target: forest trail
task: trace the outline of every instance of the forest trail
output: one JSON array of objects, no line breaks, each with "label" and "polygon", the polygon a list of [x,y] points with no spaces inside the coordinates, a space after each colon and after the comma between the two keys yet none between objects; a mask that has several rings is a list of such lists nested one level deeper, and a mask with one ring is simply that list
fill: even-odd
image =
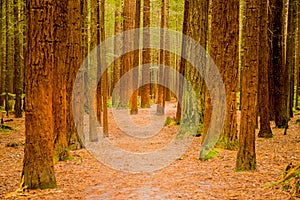
[{"label": "forest trail", "polygon": [[[300,112],[291,120],[287,135],[283,136],[283,129],[274,128],[275,124],[271,125],[274,135],[273,139],[263,139],[257,138],[256,146],[257,160],[257,172],[235,172],[236,151],[223,150],[214,158],[204,162],[197,160],[201,141],[201,137],[196,137],[184,155],[165,168],[151,173],[131,174],[111,169],[95,159],[90,153],[85,150],[71,151],[72,160],[55,164],[57,183],[57,189],[28,191],[21,193],[11,193],[17,190],[19,186],[22,168],[24,141],[24,118],[15,120],[6,124],[16,128],[16,130],[6,133],[0,132],[0,199],[23,199],[120,199],[243,199],[289,199],[290,195],[279,188],[262,186],[267,183],[276,181],[285,167],[289,162],[300,163],[300,123],[296,124],[296,119],[300,119]],[[120,129],[116,125],[114,120],[110,120],[110,131],[116,134],[111,134],[109,138],[117,145],[128,150],[137,152],[159,148],[164,145],[166,140],[173,137],[177,130],[178,126],[167,126],[147,144],[130,140],[128,136],[123,137]],[[146,108],[139,113],[145,117],[136,117],[135,122],[147,124],[148,120],[146,116],[148,112]],[[110,111],[109,120],[113,116]],[[9,144],[16,147],[6,147]],[[167,113],[172,116],[174,112]]]}]

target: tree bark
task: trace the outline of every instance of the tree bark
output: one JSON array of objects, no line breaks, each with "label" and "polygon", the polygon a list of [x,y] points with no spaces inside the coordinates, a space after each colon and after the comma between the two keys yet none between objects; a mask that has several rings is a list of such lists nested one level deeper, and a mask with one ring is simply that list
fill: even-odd
[{"label": "tree bark", "polygon": [[258,107],[259,105],[260,123],[260,129],[258,137],[266,138],[270,138],[273,136],[272,131],[270,125],[269,99],[269,82],[268,65],[269,60],[268,25],[267,23],[268,19],[268,0],[260,0],[260,22],[259,45],[260,43],[259,52],[259,67],[258,71],[259,75],[258,77],[259,83],[258,87],[259,91],[259,102]]},{"label": "tree bark", "polygon": [[243,51],[244,55],[242,63],[243,74],[242,79],[242,100],[241,121],[239,139],[239,146],[237,155],[236,166],[236,170],[245,170],[250,171],[256,170],[256,164],[255,141],[255,133],[257,104],[258,64],[259,57],[258,53],[259,41],[259,28],[258,24],[259,20],[259,0],[245,0],[245,9],[243,25],[244,47]]},{"label": "tree bark", "polygon": [[[239,41],[239,0],[231,0],[227,1],[219,0],[212,2],[212,18],[211,31],[213,34],[211,38],[210,45],[210,54],[211,58],[215,61],[216,66],[218,66],[220,72],[223,78],[226,90],[226,113],[224,125],[218,143],[218,145],[227,149],[236,149],[238,144],[237,131],[237,107],[236,96],[239,80],[238,82],[239,55],[238,51]],[[211,115],[205,116],[205,118],[210,116]]]},{"label": "tree bark", "polygon": [[[149,64],[151,63],[151,57],[150,52],[151,54],[151,49],[147,48],[144,47],[149,46],[150,42],[150,33],[148,30],[144,30],[143,33],[143,46],[144,46],[142,54],[142,65],[143,63],[142,70],[142,78],[141,97],[141,107],[144,108],[150,108],[150,68]],[[150,26],[150,0],[144,0],[143,15],[143,27],[145,28],[149,28]]]},{"label": "tree bark", "polygon": [[53,143],[54,138],[52,106],[53,82],[54,54],[54,16],[58,14],[53,10],[57,9],[54,7],[55,1],[51,0],[46,0],[42,2],[38,1],[27,1],[27,49],[28,49],[26,59],[26,93],[27,97],[26,99],[25,138],[25,151],[23,165],[22,180],[23,186],[26,186],[30,189],[35,189],[39,188],[43,189],[56,187],[56,183],[54,171],[54,161],[53,163],[54,151]]}]

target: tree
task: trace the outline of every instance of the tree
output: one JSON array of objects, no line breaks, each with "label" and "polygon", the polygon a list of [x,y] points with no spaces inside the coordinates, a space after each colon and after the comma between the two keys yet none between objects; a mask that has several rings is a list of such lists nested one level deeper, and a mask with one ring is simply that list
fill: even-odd
[{"label": "tree", "polygon": [[55,0],[47,0],[43,1],[26,1],[27,15],[27,31],[26,35],[27,41],[26,72],[26,103],[25,134],[26,138],[25,143],[25,150],[23,165],[22,180],[23,186],[26,186],[30,189],[34,189],[39,188],[43,189],[56,187],[56,181],[54,171],[54,161],[53,163],[54,151],[53,143],[54,136],[52,106],[53,84],[54,52],[54,22],[55,16],[59,15],[56,4],[61,1]]},{"label": "tree", "polygon": [[271,13],[274,17],[274,19],[271,30],[273,34],[273,41],[272,45],[273,53],[273,60],[274,84],[274,96],[275,100],[274,104],[275,108],[274,107],[275,113],[275,123],[278,128],[284,128],[288,126],[287,104],[288,96],[287,90],[288,74],[286,66],[283,61],[283,56],[284,48],[283,50],[284,36],[284,30],[283,25],[284,27],[283,14],[283,1],[279,0],[270,0]]},{"label": "tree", "polygon": [[20,57],[21,51],[19,25],[20,24],[19,19],[19,5],[18,0],[14,0],[14,7],[13,11],[14,15],[14,65],[15,69],[14,78],[14,84],[16,97],[14,110],[15,112],[15,117],[17,118],[21,118],[22,116],[22,97],[23,89],[22,70],[21,59]]},{"label": "tree", "polygon": [[295,0],[291,0],[289,1],[288,14],[288,24],[287,43],[286,58],[286,62],[285,64],[287,69],[288,77],[287,90],[288,96],[288,100],[287,105],[289,119],[293,117],[294,93],[294,86],[295,80],[294,82],[295,56],[295,47],[296,27],[296,23],[297,1]]},{"label": "tree", "polygon": [[1,81],[0,82],[0,106],[3,106],[4,104],[4,98],[2,94],[4,91],[5,70],[4,64],[3,59],[4,61],[4,55],[3,40],[3,34],[4,36],[2,29],[3,31],[3,0],[0,0],[0,33],[0,66],[0,77]]},{"label": "tree", "polygon": [[52,105],[54,125],[54,132],[55,158],[59,161],[63,161],[68,155],[67,131],[66,116],[66,80],[66,75],[67,51],[67,44],[68,28],[67,26],[68,20],[67,16],[68,12],[68,1],[62,1],[54,6],[58,14],[54,15],[54,57],[53,80],[53,96],[53,104]]},{"label": "tree", "polygon": [[244,54],[242,64],[243,73],[242,78],[242,100],[241,121],[239,139],[239,146],[237,155],[236,166],[236,170],[255,170],[256,168],[255,138],[256,116],[257,107],[258,73],[258,63],[259,29],[258,23],[259,21],[259,0],[245,0],[245,10],[243,24],[243,28],[242,28],[244,39],[243,38],[244,46],[243,50]]},{"label": "tree", "polygon": [[259,82],[258,85],[259,103],[260,125],[260,129],[258,137],[269,138],[273,137],[272,131],[270,125],[269,99],[269,79],[268,68],[269,60],[268,25],[267,23],[268,19],[268,0],[260,0],[260,22],[259,45],[260,43],[259,52],[259,67],[258,71],[259,75],[258,77]]},{"label": "tree", "polygon": [[[161,13],[161,22],[160,29],[161,27],[160,36],[160,52],[159,61],[160,65],[159,70],[159,83],[163,83],[164,77],[165,53],[164,49],[165,47],[165,33],[164,28],[166,28],[166,14],[167,4],[167,0],[162,0]],[[164,86],[160,84],[158,86],[157,109],[157,114],[164,114],[164,108],[165,104],[164,99]]]},{"label": "tree", "polygon": [[[133,95],[132,93],[131,100],[131,109],[130,113],[133,114],[137,114],[138,112],[138,91],[139,75],[139,70],[134,70],[133,73],[132,87],[134,88]],[[139,47],[140,33],[139,31],[135,31],[134,41],[134,45],[135,49],[134,54],[133,67],[138,67],[139,65],[140,54]],[[140,28],[140,16],[141,6],[141,2],[140,0],[136,0],[135,17],[135,27],[136,29]]]},{"label": "tree", "polygon": [[151,50],[148,48],[144,48],[150,45],[150,31],[146,29],[150,27],[150,0],[144,0],[143,15],[143,26],[146,30],[143,31],[143,45],[142,62],[143,66],[142,67],[142,77],[141,98],[141,107],[144,108],[149,108],[150,106],[150,67],[149,65],[151,61]]},{"label": "tree", "polygon": [[[231,0],[227,1],[219,0],[212,2],[212,14],[211,31],[213,34],[210,41],[210,47],[209,51],[211,56],[219,70],[223,78],[226,90],[226,113],[224,125],[220,137],[218,144],[228,149],[236,149],[238,141],[237,136],[237,113],[236,111],[237,107],[236,96],[238,84],[238,71],[239,55],[238,51],[239,33],[239,0]],[[205,118],[210,117],[210,115],[204,115]]]},{"label": "tree", "polygon": [[[129,50],[133,49],[134,43],[134,37],[133,33],[129,33],[124,35],[123,40],[123,52],[127,52],[129,53],[123,53],[122,56],[122,73],[120,74],[124,75],[127,73],[129,73],[125,82],[122,84],[121,89],[120,107],[125,108],[127,107],[128,103],[131,103],[129,97],[132,93],[132,74],[133,73],[129,72],[132,68],[133,64],[133,52],[128,52]],[[124,32],[129,30],[134,29],[134,18],[135,2],[131,0],[124,0],[123,15],[123,30]]]},{"label": "tree", "polygon": [[[82,39],[84,38],[82,35],[82,25],[80,7],[81,9],[81,0],[68,0],[68,24],[67,57],[66,66],[67,70],[66,77],[67,82],[66,89],[66,100],[67,104],[66,107],[67,135],[68,147],[71,149],[78,149],[82,148],[82,142],[79,136],[79,132],[83,132],[83,118],[84,108],[79,106],[74,108],[72,106],[72,101],[74,101],[72,98],[73,87],[76,75],[79,69],[82,64],[82,55],[84,55],[82,44]],[[82,88],[78,88],[75,101],[80,101],[83,99],[83,77],[79,77],[82,83],[81,86]],[[75,112],[79,119],[75,124],[73,116],[73,109],[75,109]],[[83,75],[80,72],[79,75]]]},{"label": "tree", "polygon": [[[122,17],[121,4],[121,0],[116,0],[115,3],[115,24],[114,31],[115,35],[120,34],[122,31]],[[119,58],[117,58],[114,63],[113,72],[113,82],[112,87],[116,90],[120,88],[115,88],[115,87],[120,79],[121,71],[120,66],[121,68],[121,59]],[[117,55],[121,55],[122,43],[118,37],[115,37],[114,40],[114,54]],[[112,102],[113,106],[116,107],[118,103],[120,96],[119,97],[120,91],[118,91],[113,93]],[[120,46],[121,44],[121,48]]]}]

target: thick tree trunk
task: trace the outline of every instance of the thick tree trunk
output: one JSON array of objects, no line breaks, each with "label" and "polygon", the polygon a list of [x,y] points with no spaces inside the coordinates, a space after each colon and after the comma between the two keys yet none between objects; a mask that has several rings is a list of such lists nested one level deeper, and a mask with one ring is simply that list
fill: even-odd
[{"label": "thick tree trunk", "polygon": [[22,175],[23,185],[31,189],[41,188],[42,189],[56,187],[56,183],[54,171],[54,164],[53,160],[54,154],[53,140],[54,138],[53,121],[52,106],[53,82],[54,54],[54,15],[58,15],[57,14],[53,5],[56,2],[52,0],[47,0],[42,3],[39,1],[27,1],[27,50],[28,48],[26,59],[26,96],[27,94],[26,103],[25,134],[26,138],[25,143],[25,150]]},{"label": "thick tree trunk", "polygon": [[258,70],[258,63],[259,57],[258,53],[259,41],[259,29],[258,25],[259,19],[259,0],[245,0],[245,15],[243,23],[244,48],[244,55],[242,63],[243,74],[242,79],[242,93],[243,95],[242,100],[241,121],[239,139],[239,146],[237,155],[236,166],[236,170],[256,170],[256,164],[255,141],[255,130],[256,122],[255,120],[257,108]]},{"label": "thick tree trunk", "polygon": [[267,25],[268,17],[268,0],[260,0],[260,24],[259,45],[260,43],[259,52],[259,67],[258,71],[259,75],[258,77],[259,83],[258,87],[259,91],[259,102],[258,107],[259,105],[260,123],[260,129],[258,137],[269,138],[273,137],[272,131],[270,125],[269,99],[269,83],[268,64],[269,60],[268,31],[268,23]]},{"label": "thick tree trunk", "polygon": [[[239,32],[239,0],[231,0],[227,1],[219,0],[212,2],[212,18],[211,31],[213,34],[211,38],[210,45],[210,55],[215,62],[218,67],[221,74],[222,75],[226,90],[226,115],[224,124],[223,128],[218,144],[219,145],[227,149],[236,149],[238,141],[237,136],[237,107],[236,96],[238,84],[238,72],[239,56],[238,52]],[[205,117],[210,117],[210,115],[208,116],[205,115]]]}]

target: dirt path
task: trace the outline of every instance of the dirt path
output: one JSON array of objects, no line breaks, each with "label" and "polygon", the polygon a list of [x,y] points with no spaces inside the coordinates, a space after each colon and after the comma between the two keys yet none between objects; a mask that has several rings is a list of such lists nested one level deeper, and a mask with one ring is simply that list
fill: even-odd
[{"label": "dirt path", "polygon": [[[111,169],[98,161],[85,150],[71,152],[73,160],[59,163],[55,166],[57,182],[57,190],[29,191],[17,194],[12,192],[18,189],[22,167],[24,136],[24,119],[17,119],[6,123],[18,129],[8,133],[0,133],[0,199],[11,196],[7,199],[16,199],[20,198],[31,199],[217,199],[289,199],[289,194],[279,189],[262,187],[265,183],[274,182],[281,173],[285,165],[291,161],[295,163],[300,163],[300,125],[295,123],[300,114],[290,122],[290,128],[287,136],[283,136],[283,130],[276,129],[273,124],[274,139],[257,139],[256,147],[257,155],[257,172],[234,172],[236,151],[222,151],[218,156],[211,160],[202,162],[197,159],[201,138],[195,138],[192,144],[182,157],[163,169],[151,173],[131,174]],[[162,147],[169,138],[171,138],[176,134],[178,127],[166,127],[148,143],[142,140],[138,143],[128,136],[124,136],[121,130],[116,127],[112,119],[110,125],[110,139],[115,144],[127,150],[141,152]],[[147,118],[139,116],[134,119],[138,123],[146,124]],[[18,147],[5,147],[10,142],[15,142]],[[147,110],[139,112],[146,115]]]}]

